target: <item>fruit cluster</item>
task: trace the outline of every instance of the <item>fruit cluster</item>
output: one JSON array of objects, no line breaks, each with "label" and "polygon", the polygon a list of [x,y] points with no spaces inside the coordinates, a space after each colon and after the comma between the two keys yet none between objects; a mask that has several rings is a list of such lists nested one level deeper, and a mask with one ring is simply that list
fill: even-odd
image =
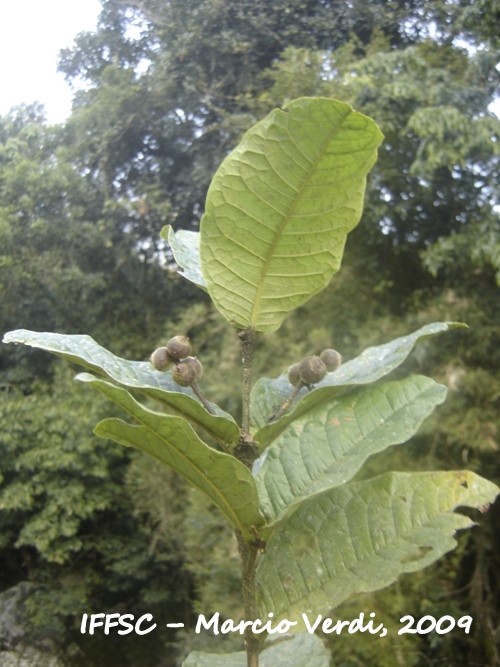
[{"label": "fruit cluster", "polygon": [[301,361],[291,366],[288,371],[288,379],[291,385],[296,386],[300,383],[303,385],[310,385],[318,383],[326,376],[327,372],[333,372],[339,367],[342,361],[341,355],[335,349],[325,349],[319,357],[314,355],[306,357]]},{"label": "fruit cluster", "polygon": [[190,386],[202,377],[202,363],[195,357],[191,356],[192,348],[189,338],[185,336],[179,335],[172,338],[167,342],[166,347],[157,348],[150,357],[150,361],[154,368],[160,371],[167,371],[173,364],[172,374],[172,378],[179,386],[184,387]]}]

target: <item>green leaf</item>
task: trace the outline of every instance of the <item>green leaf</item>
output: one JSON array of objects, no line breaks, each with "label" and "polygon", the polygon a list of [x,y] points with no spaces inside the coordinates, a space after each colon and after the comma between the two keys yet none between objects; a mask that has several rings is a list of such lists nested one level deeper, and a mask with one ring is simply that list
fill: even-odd
[{"label": "green leaf", "polygon": [[116,356],[95,342],[89,335],[67,335],[52,333],[42,333],[23,330],[15,330],[4,335],[3,343],[20,343],[51,352],[68,360],[83,366],[109,378],[122,385],[136,390],[156,400],[202,429],[214,439],[230,444],[236,443],[241,432],[233,418],[214,404],[210,404],[217,414],[212,416],[206,410],[190,388],[181,388],[172,380],[170,372],[162,372],[155,370],[149,362],[129,361]]},{"label": "green leaf", "polygon": [[288,313],[322,290],[339,269],[347,233],[355,227],[361,216],[367,173],[374,163],[382,134],[372,119],[352,110],[348,104],[325,98],[301,98],[286,105],[283,110],[276,109],[247,132],[238,146],[221,164],[208,191],[205,213],[201,222],[201,263],[209,294],[224,317],[237,328],[271,332],[278,328]]},{"label": "green leaf", "polygon": [[315,497],[302,505],[276,529],[268,543],[266,553],[258,565],[257,574],[260,614],[275,613],[275,619],[300,620],[302,613],[324,614],[354,594],[378,590],[392,584],[400,574],[422,569],[456,546],[454,535],[457,530],[471,527],[475,523],[468,517],[453,511],[460,506],[484,509],[485,505],[492,502],[500,491],[497,486],[469,471],[449,472],[391,473],[363,482],[336,488]]},{"label": "green leaf", "polygon": [[200,249],[200,234],[197,232],[179,229],[176,233],[170,225],[165,225],[160,232],[160,237],[167,241],[171,248],[176,262],[181,269],[180,273],[187,279],[206,291],[206,284],[201,270]]},{"label": "green leaf", "polygon": [[[328,652],[319,637],[313,634],[300,633],[289,639],[285,639],[268,648],[264,649],[259,657],[259,667],[329,667],[329,657]],[[210,654],[198,651],[193,651],[182,664],[182,667],[247,667],[247,652],[242,652],[227,654]]]},{"label": "green leaf", "polygon": [[137,426],[126,423],[118,419],[107,419],[99,423],[95,430],[96,435],[146,452],[182,475],[196,488],[204,492],[219,508],[232,525],[241,531],[247,540],[255,539],[251,527],[259,527],[264,521],[259,512],[257,490],[251,474],[246,466],[230,455],[212,449],[198,437],[186,420],[181,417],[166,415],[152,411],[139,403],[124,389],[83,372],[76,378],[90,384],[118,405],[142,425]]},{"label": "green leaf", "polygon": [[309,393],[304,387],[293,405],[278,421],[268,423],[271,416],[289,396],[293,388],[288,381],[286,372],[276,379],[261,378],[253,387],[251,397],[251,408],[252,424],[258,428],[253,438],[264,447],[271,442],[293,422],[300,417],[305,416],[312,410],[331,401],[335,397],[345,393],[360,385],[370,384],[389,374],[405,360],[417,342],[422,341],[439,333],[453,329],[467,326],[460,323],[431,323],[406,336],[401,337],[382,345],[368,348],[354,359],[344,363],[334,373],[328,373],[324,380],[316,385]]},{"label": "green leaf", "polygon": [[293,423],[264,453],[254,467],[261,508],[270,523],[280,521],[291,509],[311,496],[349,481],[358,471],[369,456],[390,446],[406,442],[419,428],[422,422],[446,396],[446,388],[423,376],[413,376],[404,380],[360,388],[334,400],[326,406],[321,405]]}]

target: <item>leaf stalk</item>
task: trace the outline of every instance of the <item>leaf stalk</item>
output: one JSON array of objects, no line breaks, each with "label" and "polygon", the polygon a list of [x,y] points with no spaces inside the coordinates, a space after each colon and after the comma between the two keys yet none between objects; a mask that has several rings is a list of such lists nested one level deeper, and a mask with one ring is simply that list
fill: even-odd
[{"label": "leaf stalk", "polygon": [[253,354],[256,337],[256,331],[250,328],[243,330],[239,330],[238,335],[242,343],[243,384],[242,407],[242,429],[243,435],[250,435],[250,398],[252,375]]},{"label": "leaf stalk", "polygon": [[292,391],[288,398],[286,399],[275,413],[269,417],[268,422],[272,422],[276,421],[281,418],[281,417],[291,404],[302,388],[302,387],[307,386],[301,379],[299,381]]},{"label": "leaf stalk", "polygon": [[215,415],[215,412],[208,401],[207,400],[203,395],[196,382],[197,381],[193,381],[191,384],[191,389],[192,387],[193,391],[199,399],[205,408],[211,415]]}]

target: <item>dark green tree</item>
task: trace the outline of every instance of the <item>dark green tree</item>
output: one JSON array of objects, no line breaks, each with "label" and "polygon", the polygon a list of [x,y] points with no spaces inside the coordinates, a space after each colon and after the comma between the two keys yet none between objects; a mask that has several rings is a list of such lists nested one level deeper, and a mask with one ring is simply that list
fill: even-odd
[{"label": "dark green tree", "polygon": [[[105,192],[78,163],[73,151],[68,148],[67,131],[60,127],[46,126],[41,109],[30,107],[15,111],[0,120],[0,289],[2,303],[0,328],[4,331],[13,326],[30,326],[41,331],[55,326],[69,332],[86,331],[115,345],[118,352],[132,351],[135,356],[146,356],[160,334],[165,317],[174,311],[172,288],[158,262],[158,253],[162,243],[148,228],[149,214],[141,209],[140,202],[110,199]],[[28,364],[22,352],[3,349],[0,353],[0,366],[3,382],[29,381],[44,370],[33,356]]]},{"label": "dark green tree", "polygon": [[367,45],[377,30],[386,37],[391,49],[418,42],[441,3],[413,1],[370,2],[359,0],[348,5],[339,1],[301,0],[280,0],[271,7],[265,1],[209,2],[198,0],[165,2],[126,0],[105,0],[97,33],[84,33],[77,40],[75,48],[63,51],[60,67],[68,79],[83,78],[91,88],[76,97],[74,120],[78,133],[93,138],[80,146],[87,154],[86,167],[117,193],[127,191],[142,199],[150,192],[151,206],[157,201],[170,202],[170,222],[176,227],[191,227],[200,218],[208,183],[217,166],[241,135],[256,119],[255,100],[266,87],[260,75],[289,47],[335,51],[354,35],[361,45]]},{"label": "dark green tree", "polygon": [[[77,396],[72,381],[41,355],[26,355],[19,349],[2,348],[0,355],[0,455],[1,590],[26,579],[39,587],[29,606],[35,623],[52,616],[58,638],[77,630],[74,616],[96,606],[112,607],[118,603],[145,610],[172,603],[173,584],[158,595],[153,583],[158,577],[168,581],[177,571],[181,556],[172,541],[160,550],[156,548],[155,528],[144,514],[135,515],[131,487],[125,483],[131,457],[108,444],[96,444],[89,418],[100,413],[94,401]],[[58,325],[64,331],[87,331],[122,353],[146,358],[162,332],[165,318],[176,310],[171,287],[157,258],[160,244],[154,241],[143,246],[135,227],[144,215],[133,202],[111,201],[100,184],[93,181],[70,152],[64,128],[46,126],[40,107],[18,108],[0,120],[0,328],[4,331],[13,326],[29,326],[42,331]],[[90,642],[85,649],[89,664],[104,653]],[[123,645],[111,650],[124,665],[128,652],[133,665],[133,645],[122,654]]]}]

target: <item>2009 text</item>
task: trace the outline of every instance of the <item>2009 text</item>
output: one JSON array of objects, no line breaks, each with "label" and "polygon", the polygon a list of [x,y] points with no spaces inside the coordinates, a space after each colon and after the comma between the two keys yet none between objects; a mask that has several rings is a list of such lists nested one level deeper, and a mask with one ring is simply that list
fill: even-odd
[{"label": "2009 text", "polygon": [[446,634],[454,629],[455,625],[465,631],[465,634],[469,634],[473,620],[471,616],[464,616],[456,621],[452,616],[446,615],[438,619],[430,615],[424,616],[417,621],[415,629],[413,626],[415,622],[414,617],[410,615],[406,615],[400,619],[401,624],[406,622],[406,625],[397,632],[401,635],[406,633],[424,635],[433,631],[439,634]]}]

